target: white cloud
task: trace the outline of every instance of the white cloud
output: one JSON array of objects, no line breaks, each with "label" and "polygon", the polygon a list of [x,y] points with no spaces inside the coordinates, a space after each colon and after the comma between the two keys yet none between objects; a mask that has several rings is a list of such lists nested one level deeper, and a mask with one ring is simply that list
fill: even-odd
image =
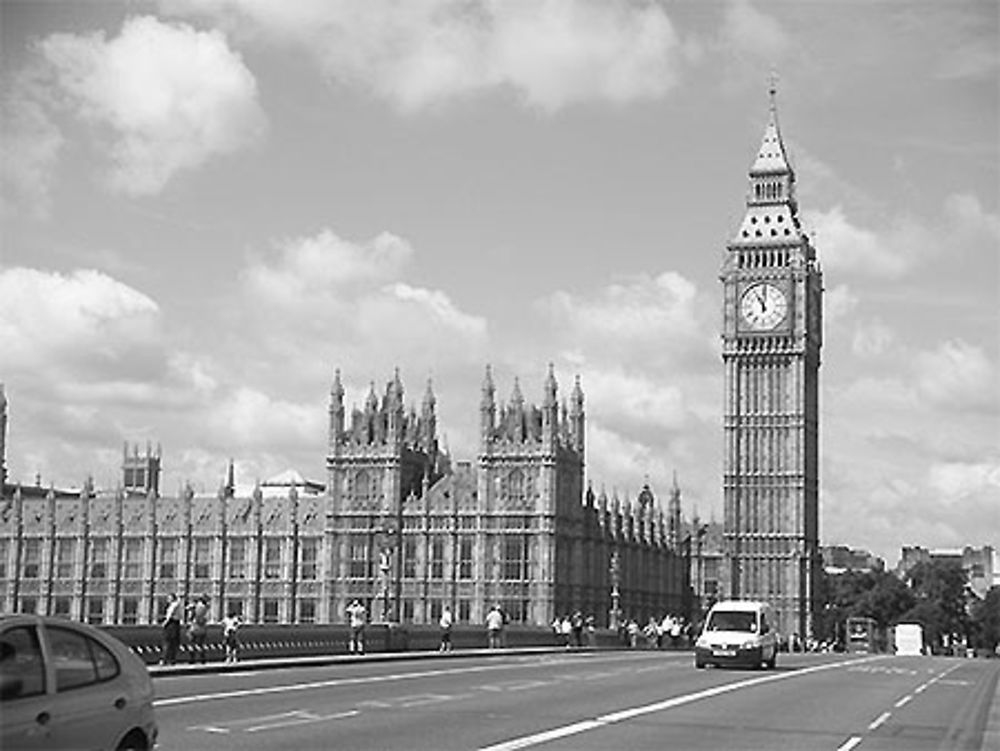
[{"label": "white cloud", "polygon": [[278,264],[268,265],[261,261],[251,262],[245,272],[245,280],[252,293],[277,303],[288,305],[300,304],[308,298],[341,294],[345,288],[390,280],[402,273],[413,253],[412,247],[404,240],[388,232],[381,233],[368,243],[358,244],[344,240],[327,228],[313,237],[302,237],[280,242],[277,246],[280,256]]},{"label": "white cloud", "polygon": [[725,10],[722,29],[722,38],[725,49],[751,54],[771,63],[779,60],[790,46],[790,38],[780,23],[774,18],[758,10],[748,0],[732,0]]},{"label": "white cloud", "polygon": [[994,213],[990,213],[984,210],[980,201],[976,195],[962,193],[949,195],[945,201],[945,214],[951,229],[966,234],[983,234],[994,242],[1000,242],[1000,216]]},{"label": "white cloud", "polygon": [[404,110],[417,110],[458,97],[507,86],[531,106],[550,111],[578,102],[605,101],[620,103],[662,97],[675,83],[681,44],[668,17],[658,3],[621,0],[542,0],[530,3],[504,1],[430,0],[400,4],[383,0],[276,3],[257,0],[216,0],[209,2],[175,1],[166,6],[175,13],[206,15],[234,25],[253,38],[264,37],[306,47],[331,79],[366,90]]},{"label": "white cloud", "polygon": [[212,406],[207,421],[207,426],[212,432],[214,442],[220,445],[243,449],[252,448],[260,449],[281,448],[290,445],[308,445],[321,443],[325,434],[324,413],[321,402],[300,404],[276,399],[261,391],[248,387],[239,387],[228,393],[218,404]]},{"label": "white cloud", "polygon": [[254,320],[254,329],[258,335],[258,346],[273,347],[285,357],[313,358],[319,343],[341,363],[364,362],[376,367],[389,367],[393,361],[427,369],[452,357],[463,363],[484,355],[488,333],[485,319],[460,310],[445,292],[421,287],[405,282],[405,273],[416,252],[407,241],[385,231],[370,241],[357,243],[343,239],[327,228],[314,236],[283,241],[276,246],[276,258],[251,260],[243,273],[246,311]]},{"label": "white cloud", "polygon": [[973,496],[985,494],[995,497],[1000,493],[1000,464],[987,462],[975,463],[943,462],[934,464],[929,470],[929,485],[939,494],[937,498],[948,506],[953,506],[964,501]]},{"label": "white cloud", "polygon": [[257,87],[253,76],[219,31],[200,32],[185,24],[167,24],[151,17],[133,17],[126,21],[119,36],[108,41],[101,32],[84,35],[54,34],[40,41],[39,49],[51,66],[68,105],[81,118],[111,133],[110,151],[113,164],[108,181],[114,190],[133,195],[157,194],[178,171],[195,169],[212,157],[237,151],[255,142],[262,134],[266,123],[257,99]]},{"label": "white cloud", "polygon": [[883,354],[896,342],[896,336],[892,329],[881,320],[875,320],[865,323],[860,323],[856,326],[852,340],[852,353],[862,357],[875,357]]},{"label": "white cloud", "polygon": [[602,414],[606,420],[620,425],[626,423],[675,432],[682,429],[688,416],[684,393],[677,383],[655,379],[652,375],[618,369],[603,370],[595,368],[587,368],[586,393],[590,411]]},{"label": "white cloud", "polygon": [[970,409],[991,408],[995,410],[1000,399],[1000,385],[995,368],[982,349],[960,340],[944,342],[935,351],[919,353],[916,359],[916,369],[917,387],[921,396],[938,406],[955,409]]},{"label": "white cloud", "polygon": [[541,302],[541,306],[557,326],[565,330],[571,338],[619,346],[655,343],[662,350],[672,344],[674,349],[693,345],[701,349],[706,347],[704,323],[702,319],[697,286],[676,272],[665,272],[655,277],[642,275],[608,286],[593,296],[576,296],[564,291],[557,292]]},{"label": "white cloud", "polygon": [[835,206],[827,212],[807,211],[802,214],[806,224],[811,230],[824,266],[828,270],[887,278],[898,278],[908,271],[913,262],[912,249],[901,243],[894,243],[891,237],[882,236],[875,231],[856,226],[849,221],[840,206]]},{"label": "white cloud", "polygon": [[27,268],[0,269],[0,348],[7,366],[26,370],[55,368],[61,370],[73,364],[82,367],[98,367],[102,362],[106,367],[127,366],[130,355],[147,349],[158,327],[159,309],[156,303],[144,294],[97,271],[81,270],[68,275],[49,273]]}]

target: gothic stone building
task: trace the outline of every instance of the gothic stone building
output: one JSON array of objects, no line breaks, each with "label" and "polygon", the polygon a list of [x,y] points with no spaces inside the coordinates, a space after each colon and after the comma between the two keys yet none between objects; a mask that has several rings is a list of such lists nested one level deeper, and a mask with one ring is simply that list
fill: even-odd
[{"label": "gothic stone building", "polygon": [[811,636],[822,562],[819,550],[819,374],[822,331],[822,275],[816,251],[800,225],[794,175],[780,132],[772,87],[770,115],[757,156],[750,170],[745,217],[726,253],[721,275],[724,291],[723,355],[725,377],[723,482],[725,555],[723,590],[727,596],[768,601],[774,605],[780,633]]},{"label": "gothic stone building", "polygon": [[[209,596],[214,614],[237,611],[250,621],[311,623],[342,621],[346,604],[355,597],[365,602],[374,618],[433,624],[447,604],[462,622],[481,622],[489,608],[499,602],[512,621],[541,625],[577,608],[607,624],[613,610],[634,618],[685,612],[689,602],[689,561],[680,546],[680,494],[675,482],[666,517],[647,486],[632,500],[584,489],[584,398],[578,380],[567,404],[558,402],[557,382],[550,368],[540,406],[527,405],[516,382],[509,402],[498,405],[489,369],[482,387],[478,462],[454,462],[438,447],[434,396],[429,383],[419,410],[404,407],[404,389],[397,372],[379,399],[373,386],[363,406],[346,415],[339,371],[330,394],[326,488],[290,473],[239,493],[231,470],[217,493],[201,496],[188,488],[170,498],[159,494],[160,452],[124,449],[122,486],[110,492],[96,492],[89,481],[75,492],[3,483],[0,498],[0,609],[58,614],[97,623],[150,623],[159,618],[169,593]],[[6,425],[6,403],[0,386],[0,426]]]}]

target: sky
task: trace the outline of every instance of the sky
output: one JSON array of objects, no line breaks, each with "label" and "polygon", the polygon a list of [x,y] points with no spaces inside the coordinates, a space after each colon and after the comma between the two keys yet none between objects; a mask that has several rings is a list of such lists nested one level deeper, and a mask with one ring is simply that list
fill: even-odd
[{"label": "sky", "polygon": [[550,362],[565,399],[579,375],[587,412],[586,478],[597,491],[633,497],[647,481],[664,506],[676,472],[685,515],[722,520],[721,262],[743,216],[749,171],[768,120],[768,87],[776,81],[778,117],[797,179],[801,218],[819,253],[825,284],[821,393],[820,542],[868,549],[895,565],[901,547],[1000,546],[1000,15],[996,1],[925,2],[525,0],[371,0],[82,2],[0,0],[0,376],[8,401],[7,469],[14,482],[115,487],[125,442],[163,447],[163,493],[217,490],[231,458],[242,485],[291,469],[325,482],[329,391],[339,368],[349,410],[400,372],[408,403],[418,407],[429,380],[436,395],[440,435],[454,459],[476,461],[480,391],[487,364],[504,403],[517,380],[528,403],[539,403]]}]

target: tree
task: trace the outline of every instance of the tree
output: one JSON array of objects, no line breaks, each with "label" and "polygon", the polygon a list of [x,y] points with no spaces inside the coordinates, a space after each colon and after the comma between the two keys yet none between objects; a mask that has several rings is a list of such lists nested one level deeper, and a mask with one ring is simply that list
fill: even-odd
[{"label": "tree", "polygon": [[974,603],[971,614],[971,623],[974,647],[994,651],[1000,643],[1000,586],[994,586],[987,593],[984,599]]},{"label": "tree", "polygon": [[966,605],[967,576],[960,564],[946,561],[919,562],[908,574],[917,603],[902,616],[902,620],[920,623],[924,628],[926,642],[933,648],[951,644],[953,637],[966,638],[970,630],[970,620]]}]

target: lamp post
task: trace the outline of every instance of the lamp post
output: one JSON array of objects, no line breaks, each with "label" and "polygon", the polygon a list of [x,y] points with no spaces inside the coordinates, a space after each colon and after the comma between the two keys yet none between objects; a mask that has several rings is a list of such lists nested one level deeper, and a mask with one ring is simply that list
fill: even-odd
[{"label": "lamp post", "polygon": [[616,631],[619,627],[620,607],[620,592],[619,588],[620,580],[620,567],[619,554],[616,547],[612,552],[609,569],[612,583],[611,596],[612,605],[609,617],[609,628]]},{"label": "lamp post", "polygon": [[696,533],[696,555],[697,559],[696,588],[699,622],[704,614],[704,576],[703,572],[704,566],[702,554],[703,541],[708,531],[708,525],[704,524],[699,526]]},{"label": "lamp post", "polygon": [[388,622],[390,613],[390,592],[392,568],[391,555],[395,546],[393,538],[395,534],[392,524],[383,519],[375,534],[375,542],[379,558],[378,570],[379,574],[379,581],[376,599],[381,599],[381,622]]}]

